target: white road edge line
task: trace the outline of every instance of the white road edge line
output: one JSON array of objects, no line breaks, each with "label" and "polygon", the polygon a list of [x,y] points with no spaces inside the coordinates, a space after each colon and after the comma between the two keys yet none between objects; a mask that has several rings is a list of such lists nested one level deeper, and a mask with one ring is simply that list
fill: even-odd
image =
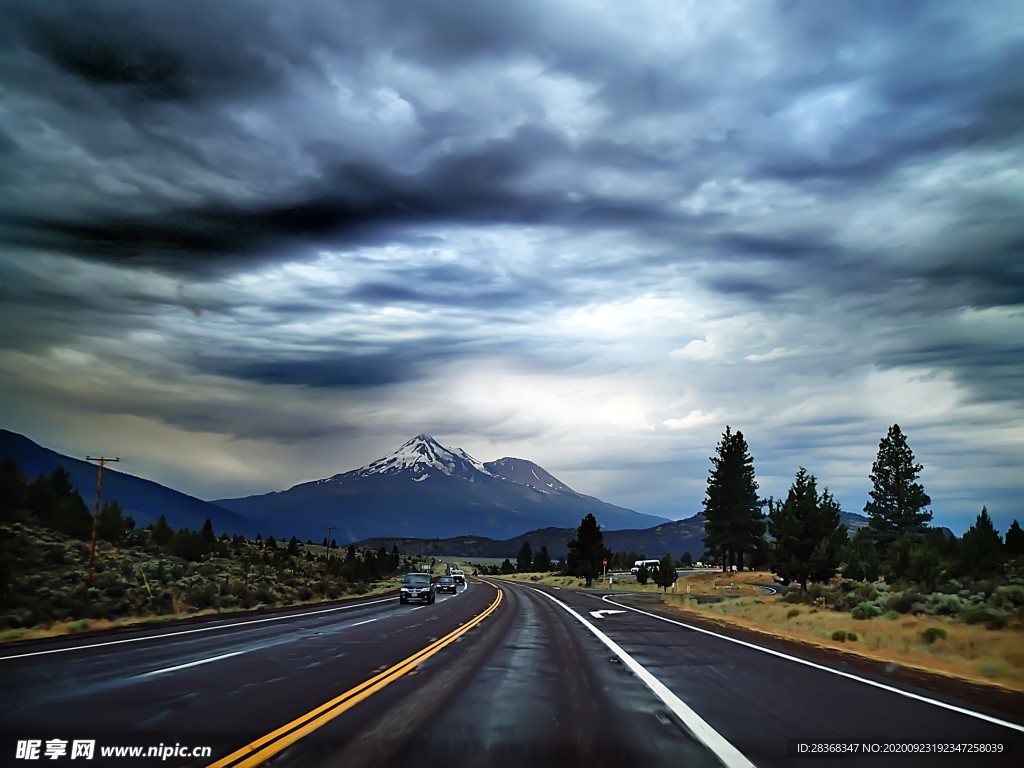
[{"label": "white road edge line", "polygon": [[238,651],[187,663],[161,669],[145,673],[141,677],[157,675],[197,666],[235,656],[242,655],[245,651]]},{"label": "white road edge line", "polygon": [[331,608],[273,617],[234,622],[230,624],[221,624],[214,626],[171,632],[155,635],[100,642],[91,644],[29,652],[4,656],[0,656],[0,662],[8,660],[88,649],[121,644],[161,639],[174,636],[213,631],[256,624],[294,619],[327,613],[353,609],[386,602],[390,602],[395,598],[387,598],[358,604]]},{"label": "white road edge line", "polygon": [[717,756],[727,768],[755,768],[754,764],[650,672],[624,650],[579,613],[563,602],[542,590],[529,587],[552,601],[579,621],[618,657],[680,720],[689,731],[696,738]]},{"label": "white road edge line", "polygon": [[982,720],[1024,733],[1024,725],[1018,724],[931,698],[823,665],[778,651],[724,635],[699,627],[665,617],[610,600],[606,597],[602,598],[605,602],[654,618],[755,650],[868,685],[915,700]]},{"label": "white road edge line", "polygon": [[370,623],[376,622],[379,618],[373,618],[351,624],[350,627],[355,627],[363,625]]}]

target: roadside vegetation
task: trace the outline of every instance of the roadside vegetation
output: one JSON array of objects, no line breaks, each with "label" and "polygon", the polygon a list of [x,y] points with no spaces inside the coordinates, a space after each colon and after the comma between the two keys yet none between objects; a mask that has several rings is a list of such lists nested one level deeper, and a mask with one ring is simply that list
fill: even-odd
[{"label": "roadside vegetation", "polygon": [[10,460],[0,466],[0,640],[11,640],[208,613],[300,605],[389,591],[397,587],[397,574],[416,564],[393,548],[391,552],[300,543],[295,537],[288,541],[216,534],[209,519],[200,531],[174,530],[162,516],[153,525],[139,529],[114,499],[105,503],[97,520],[97,543],[92,586],[86,582],[93,519],[62,467],[29,483]]},{"label": "roadside vegetation", "polygon": [[[784,500],[766,499],[751,505],[751,490],[756,491],[752,461],[739,435],[727,429],[709,475],[705,512],[709,522],[705,554],[723,565],[764,562],[787,588],[779,597],[751,596],[709,604],[669,595],[664,602],[704,616],[760,631],[969,679],[1024,690],[1024,532],[1015,520],[1002,537],[984,506],[970,529],[960,539],[947,529],[932,527],[931,500],[919,480],[922,469],[899,426],[894,424],[881,440],[869,477],[872,487],[864,509],[869,523],[849,538],[838,501],[807,469],[800,467]],[[701,573],[692,583],[717,577]],[[726,575],[733,578],[748,576],[743,572]],[[749,533],[760,530],[764,533],[752,539]]]}]

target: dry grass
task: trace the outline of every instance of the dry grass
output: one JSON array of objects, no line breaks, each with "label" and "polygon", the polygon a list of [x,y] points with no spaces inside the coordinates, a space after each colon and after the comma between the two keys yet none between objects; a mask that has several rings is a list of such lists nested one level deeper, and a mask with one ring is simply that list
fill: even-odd
[{"label": "dry grass", "polygon": [[[1024,633],[1021,629],[989,630],[980,625],[966,625],[941,617],[898,615],[893,618],[880,617],[866,620],[854,620],[846,613],[781,602],[778,598],[742,599],[720,603],[700,605],[670,595],[665,602],[674,609],[771,635],[829,648],[958,678],[997,685],[1024,693]],[[922,632],[931,626],[946,630],[946,637],[927,644],[921,638]],[[854,642],[841,642],[830,639],[835,630],[853,631],[859,638]]]},{"label": "dry grass", "polygon": [[[691,587],[691,594],[707,595],[712,594],[724,596],[761,595],[763,591],[746,583],[771,583],[773,577],[769,574],[752,572],[741,574],[702,573],[678,579],[675,588],[668,588],[668,594],[684,594],[687,586]],[[570,588],[584,588],[585,580],[581,578],[564,576],[547,573],[515,573],[503,575],[499,577],[513,581]],[[609,592],[625,592],[664,593],[663,588],[652,583],[641,585],[631,579],[612,578],[594,579],[593,588]],[[734,589],[715,588],[715,581],[724,580],[737,584]]]},{"label": "dry grass", "polygon": [[[219,614],[227,616],[250,613],[251,610],[238,607],[225,608],[220,611],[212,608],[192,611],[183,610],[180,604],[175,606],[175,612],[167,614],[124,617],[112,620],[102,619],[81,619],[59,622],[43,627],[19,628],[0,631],[0,644],[25,640],[59,637],[87,632],[114,628],[155,625],[188,618]],[[374,597],[393,592],[398,588],[399,579],[390,579],[375,584],[361,595],[351,591],[341,596],[340,600]],[[335,602],[325,598],[323,599],[292,603],[280,606],[281,610],[319,605],[328,602]],[[257,605],[253,610],[267,606]]]},{"label": "dry grass", "polygon": [[545,586],[555,586],[567,588],[581,588],[585,586],[585,580],[581,578],[557,575],[547,573],[543,574],[539,573],[514,573],[488,577],[491,578],[502,579],[519,582],[523,582]]}]

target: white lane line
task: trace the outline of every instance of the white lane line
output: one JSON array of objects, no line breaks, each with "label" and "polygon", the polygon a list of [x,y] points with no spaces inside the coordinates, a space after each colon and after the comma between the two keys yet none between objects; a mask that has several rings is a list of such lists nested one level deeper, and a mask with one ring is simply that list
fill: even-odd
[{"label": "white lane line", "polygon": [[727,768],[754,768],[754,764],[650,672],[582,615],[560,600],[541,590],[530,587],[556,604],[579,621],[619,658],[679,719],[689,731],[721,760]]},{"label": "white lane line", "polygon": [[347,606],[342,606],[295,614],[236,622],[214,626],[171,632],[155,635],[100,642],[90,644],[16,654],[4,656],[0,656],[1,661],[82,650],[115,645],[161,639],[171,637],[196,633],[208,632],[270,622],[281,621],[358,608],[381,603],[391,602],[394,598],[388,598]]},{"label": "white lane line", "polygon": [[724,640],[755,650],[868,685],[915,700],[979,719],[1024,733],[1024,726],[988,715],[924,696],[847,672],[831,668],[814,662],[761,646],[678,621],[610,600],[605,596],[605,602],[663,621]]},{"label": "white lane line", "polygon": [[350,627],[355,627],[367,624],[372,623],[378,620],[377,618],[373,618],[366,620],[362,621],[351,624]]},{"label": "white lane line", "polygon": [[245,651],[238,651],[187,663],[152,671],[141,675],[143,677],[157,675],[172,672],[213,662],[235,656],[242,655]]}]

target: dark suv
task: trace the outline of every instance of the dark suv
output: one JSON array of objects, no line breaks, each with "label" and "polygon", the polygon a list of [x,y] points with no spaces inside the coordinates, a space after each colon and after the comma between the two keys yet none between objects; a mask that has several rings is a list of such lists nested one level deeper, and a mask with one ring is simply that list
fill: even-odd
[{"label": "dark suv", "polygon": [[453,577],[449,576],[440,576],[437,581],[436,588],[438,592],[449,592],[453,594],[457,594],[457,586]]},{"label": "dark suv", "polygon": [[412,601],[422,602],[430,604],[434,604],[436,597],[435,586],[432,582],[430,573],[407,573],[404,578],[400,591],[399,600],[401,604],[406,604]]}]

